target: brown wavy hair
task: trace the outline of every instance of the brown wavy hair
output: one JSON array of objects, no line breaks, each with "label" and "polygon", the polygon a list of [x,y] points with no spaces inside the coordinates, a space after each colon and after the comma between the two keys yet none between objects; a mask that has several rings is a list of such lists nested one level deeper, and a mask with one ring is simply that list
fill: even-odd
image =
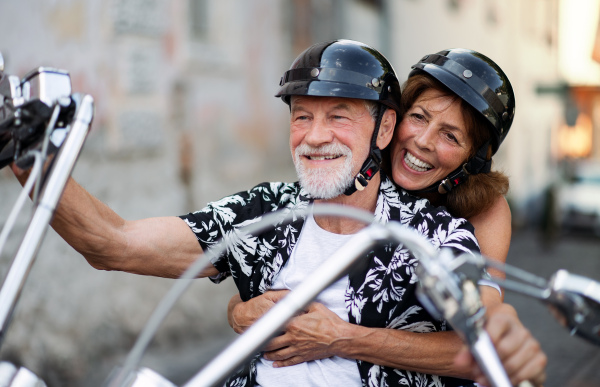
[{"label": "brown wavy hair", "polygon": [[[437,193],[424,193],[416,195],[428,198],[433,204],[445,206],[453,216],[467,218],[474,216],[490,208],[497,198],[507,194],[509,187],[509,179],[504,173],[492,170],[488,173],[483,173],[471,175],[461,184],[445,195]],[[471,139],[473,144],[469,154],[469,158],[473,156],[479,148],[489,140],[491,135],[488,129],[489,123],[483,116],[466,102],[437,80],[425,73],[420,73],[409,78],[402,87],[401,105],[403,115],[426,90],[433,89],[445,96],[459,100],[463,117],[468,135]],[[384,152],[384,170],[392,177],[389,145]],[[491,160],[492,152],[491,145],[488,150],[487,158]],[[398,124],[395,130],[399,130]]]}]

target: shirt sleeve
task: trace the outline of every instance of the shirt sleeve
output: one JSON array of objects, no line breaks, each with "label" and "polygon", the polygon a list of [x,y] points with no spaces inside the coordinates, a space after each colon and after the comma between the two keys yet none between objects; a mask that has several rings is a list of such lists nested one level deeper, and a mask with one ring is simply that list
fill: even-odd
[{"label": "shirt sleeve", "polygon": [[[247,191],[243,191],[214,202],[208,203],[206,207],[198,211],[180,216],[194,233],[203,251],[206,252],[215,247],[221,240],[226,239],[235,241],[239,236],[238,230],[250,221],[258,219],[267,212],[272,211],[273,205],[278,199],[277,195],[280,190],[281,183],[263,183]],[[219,282],[239,270],[239,260],[251,255],[251,251],[240,253],[239,249],[230,246],[217,256],[210,260],[221,274],[210,279],[214,282]],[[240,257],[241,253],[245,257]]]}]

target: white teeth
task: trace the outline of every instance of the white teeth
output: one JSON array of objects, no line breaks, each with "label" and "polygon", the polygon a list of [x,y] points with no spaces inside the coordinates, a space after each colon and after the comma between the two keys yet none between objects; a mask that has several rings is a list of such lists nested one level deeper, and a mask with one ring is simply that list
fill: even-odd
[{"label": "white teeth", "polygon": [[328,160],[335,159],[341,156],[337,155],[328,155],[326,156],[310,156],[308,157],[312,160]]},{"label": "white teeth", "polygon": [[433,168],[433,166],[421,160],[420,160],[413,155],[407,151],[404,160],[408,166],[416,171],[420,172],[424,172],[432,168]]}]

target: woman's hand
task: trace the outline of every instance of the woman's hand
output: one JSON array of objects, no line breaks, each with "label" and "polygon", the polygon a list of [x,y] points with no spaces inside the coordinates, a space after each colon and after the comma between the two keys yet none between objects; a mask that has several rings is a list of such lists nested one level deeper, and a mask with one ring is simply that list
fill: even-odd
[{"label": "woman's hand", "polygon": [[236,333],[241,334],[246,330],[280,300],[289,293],[289,290],[279,290],[275,291],[269,291],[244,303],[238,293],[230,299],[228,306],[228,321],[230,325]]},{"label": "woman's hand", "polygon": [[[507,304],[501,304],[488,311],[488,319],[486,323],[486,329],[495,347],[499,357],[513,385],[517,385],[523,381],[529,381],[536,386],[542,386],[546,378],[546,371],[547,357],[541,349],[540,344],[522,324],[519,320],[513,307]],[[477,370],[474,375],[475,381],[484,385],[490,385],[480,369],[466,346],[455,358],[455,366],[460,367],[472,367]]]},{"label": "woman's hand", "polygon": [[344,338],[343,328],[348,324],[338,316],[323,305],[315,302],[310,305],[306,312],[292,319],[286,327],[284,334],[278,336],[271,340],[265,349],[264,358],[273,361],[273,367],[285,367],[309,361],[326,358],[336,355],[335,348],[336,341]]},{"label": "woman's hand", "polygon": [[[343,338],[342,329],[347,324],[334,313],[319,303],[312,303],[305,312],[293,318],[287,325],[283,334],[272,339],[265,348],[264,359],[275,361],[273,367],[281,367],[293,365],[308,361],[326,358],[336,355],[334,349],[336,340]],[[228,320],[231,327],[238,333],[242,333],[287,294],[290,290],[280,290],[276,291],[269,291],[244,303],[238,294],[232,297],[228,306]]]}]

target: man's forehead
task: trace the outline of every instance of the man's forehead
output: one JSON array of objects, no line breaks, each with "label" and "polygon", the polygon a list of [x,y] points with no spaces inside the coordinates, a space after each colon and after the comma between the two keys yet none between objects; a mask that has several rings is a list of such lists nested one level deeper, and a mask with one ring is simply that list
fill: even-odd
[{"label": "man's forehead", "polygon": [[336,108],[345,109],[349,110],[355,108],[366,108],[365,101],[360,99],[345,98],[337,97],[308,96],[292,96],[291,101],[292,110],[296,106],[304,106],[302,105],[317,103],[321,105],[325,105],[332,108]]}]

